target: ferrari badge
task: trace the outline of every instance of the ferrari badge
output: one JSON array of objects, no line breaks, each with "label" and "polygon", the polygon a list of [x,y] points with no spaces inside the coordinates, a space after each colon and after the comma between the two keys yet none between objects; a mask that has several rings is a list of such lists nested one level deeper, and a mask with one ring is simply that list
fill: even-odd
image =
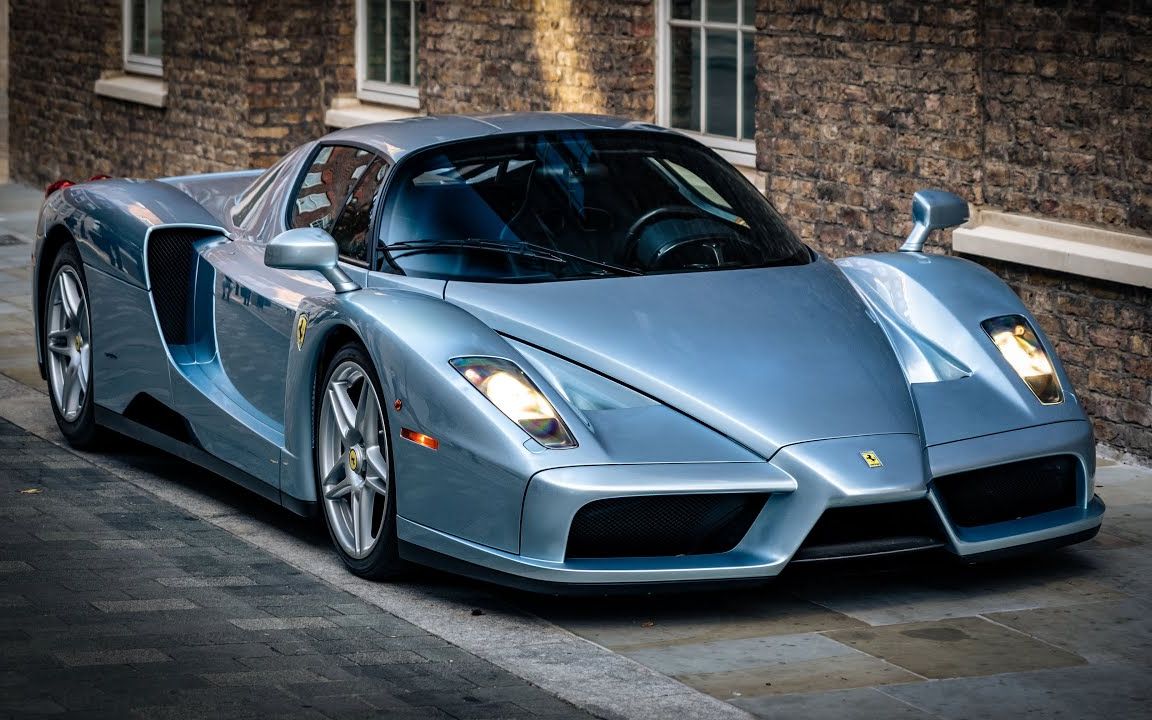
[{"label": "ferrari badge", "polygon": [[863,459],[869,468],[877,468],[882,467],[883,464],[878,455],[873,451],[870,450],[866,451],[862,451],[860,454]]},{"label": "ferrari badge", "polygon": [[305,314],[301,314],[298,318],[296,325],[296,341],[297,349],[301,350],[303,345],[308,323],[308,319]]}]

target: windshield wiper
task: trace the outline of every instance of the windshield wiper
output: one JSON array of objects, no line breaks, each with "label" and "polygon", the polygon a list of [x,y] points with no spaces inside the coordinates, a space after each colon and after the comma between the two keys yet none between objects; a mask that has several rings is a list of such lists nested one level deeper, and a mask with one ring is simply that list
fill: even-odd
[{"label": "windshield wiper", "polygon": [[448,240],[436,240],[426,239],[396,242],[385,247],[395,257],[394,250],[400,250],[402,254],[429,250],[459,248],[472,248],[502,252],[507,252],[551,261],[563,264],[569,259],[623,275],[643,275],[641,271],[622,267],[533,243],[521,241],[510,243],[480,238],[463,238]]},{"label": "windshield wiper", "polygon": [[539,259],[547,260],[561,264],[566,264],[566,260],[560,254],[549,251],[545,248],[530,247],[519,243],[514,244],[504,243],[498,241],[475,238],[461,238],[463,239],[440,240],[425,239],[395,242],[384,247],[393,257],[397,255],[441,249],[467,248],[506,252]]},{"label": "windshield wiper", "polygon": [[615,265],[576,254],[566,252],[529,242],[521,241],[519,245],[531,249],[554,254],[561,257],[584,263],[610,271],[622,275],[644,275],[642,271]]}]

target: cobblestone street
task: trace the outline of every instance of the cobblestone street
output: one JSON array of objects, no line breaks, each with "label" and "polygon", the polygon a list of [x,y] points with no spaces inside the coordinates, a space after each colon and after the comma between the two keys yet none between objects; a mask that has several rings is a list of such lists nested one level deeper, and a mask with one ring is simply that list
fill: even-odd
[{"label": "cobblestone street", "polygon": [[484,660],[289,565],[227,532],[167,503],[5,421],[0,421],[0,545],[1,666],[0,714],[14,717],[65,713],[85,717],[216,717],[575,718],[587,715]]}]

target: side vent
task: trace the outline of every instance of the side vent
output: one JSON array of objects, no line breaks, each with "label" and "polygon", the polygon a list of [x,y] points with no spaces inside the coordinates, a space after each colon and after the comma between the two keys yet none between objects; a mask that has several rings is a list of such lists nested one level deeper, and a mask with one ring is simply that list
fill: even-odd
[{"label": "side vent", "polygon": [[149,233],[146,248],[148,279],[154,301],[158,320],[166,342],[170,345],[183,345],[188,343],[190,337],[193,275],[196,262],[195,241],[224,232],[203,228],[175,227],[156,227]]},{"label": "side vent", "polygon": [[125,409],[123,414],[126,418],[183,443],[193,445],[197,445],[195,438],[186,419],[180,414],[147,393],[138,393]]}]

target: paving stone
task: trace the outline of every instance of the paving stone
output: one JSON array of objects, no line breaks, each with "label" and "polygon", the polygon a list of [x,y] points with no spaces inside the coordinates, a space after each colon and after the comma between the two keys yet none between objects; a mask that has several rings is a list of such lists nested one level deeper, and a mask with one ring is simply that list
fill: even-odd
[{"label": "paving stone", "polygon": [[809,693],[736,698],[729,701],[759,718],[799,718],[849,720],[933,720],[937,717],[873,688],[861,688]]},{"label": "paving stone", "polygon": [[808,692],[856,687],[865,687],[919,680],[919,676],[880,659],[861,653],[855,653],[808,660],[802,660],[763,667],[752,667],[724,672],[684,674],[675,676],[679,680],[692,687],[724,700],[761,695]]},{"label": "paving stone", "polygon": [[349,654],[344,656],[356,665],[376,665],[422,663],[430,662],[428,658],[414,652],[406,650],[394,650],[392,651],[362,652]]},{"label": "paving stone", "polygon": [[55,656],[66,666],[114,665],[163,662],[169,662],[173,658],[154,648],[145,648],[141,649],[109,650],[55,653]]},{"label": "paving stone", "polygon": [[985,675],[1079,665],[1086,661],[1079,656],[981,618],[959,618],[942,621],[891,625],[874,628],[827,632],[829,637],[927,678],[944,678]]},{"label": "paving stone", "polygon": [[1148,719],[1152,705],[1152,690],[1147,669],[1129,665],[1103,664],[1087,667],[1004,674],[987,677],[961,678],[885,687],[883,692],[911,704],[937,717],[950,719],[977,718],[984,720],[1017,720],[1021,718],[1083,720]]},{"label": "paving stone", "polygon": [[156,578],[158,583],[166,587],[184,588],[203,587],[228,587],[252,585],[254,581],[244,576],[234,576],[183,577],[170,577]]},{"label": "paving stone", "polygon": [[239,628],[246,630],[293,630],[307,628],[322,628],[331,627],[332,623],[328,619],[321,617],[288,617],[284,618],[272,617],[265,617],[261,618],[248,618],[232,619],[228,621]]},{"label": "paving stone", "polygon": [[1094,663],[1125,661],[1147,666],[1152,665],[1152,604],[1135,600],[1118,601],[1073,606],[991,614],[990,619],[1079,655]]},{"label": "paving stone", "polygon": [[704,602],[698,594],[660,597],[656,601],[646,596],[599,599],[527,598],[523,604],[529,610],[603,646],[619,651],[719,640],[793,634],[865,626],[864,622],[788,594],[759,588],[710,597]]}]

